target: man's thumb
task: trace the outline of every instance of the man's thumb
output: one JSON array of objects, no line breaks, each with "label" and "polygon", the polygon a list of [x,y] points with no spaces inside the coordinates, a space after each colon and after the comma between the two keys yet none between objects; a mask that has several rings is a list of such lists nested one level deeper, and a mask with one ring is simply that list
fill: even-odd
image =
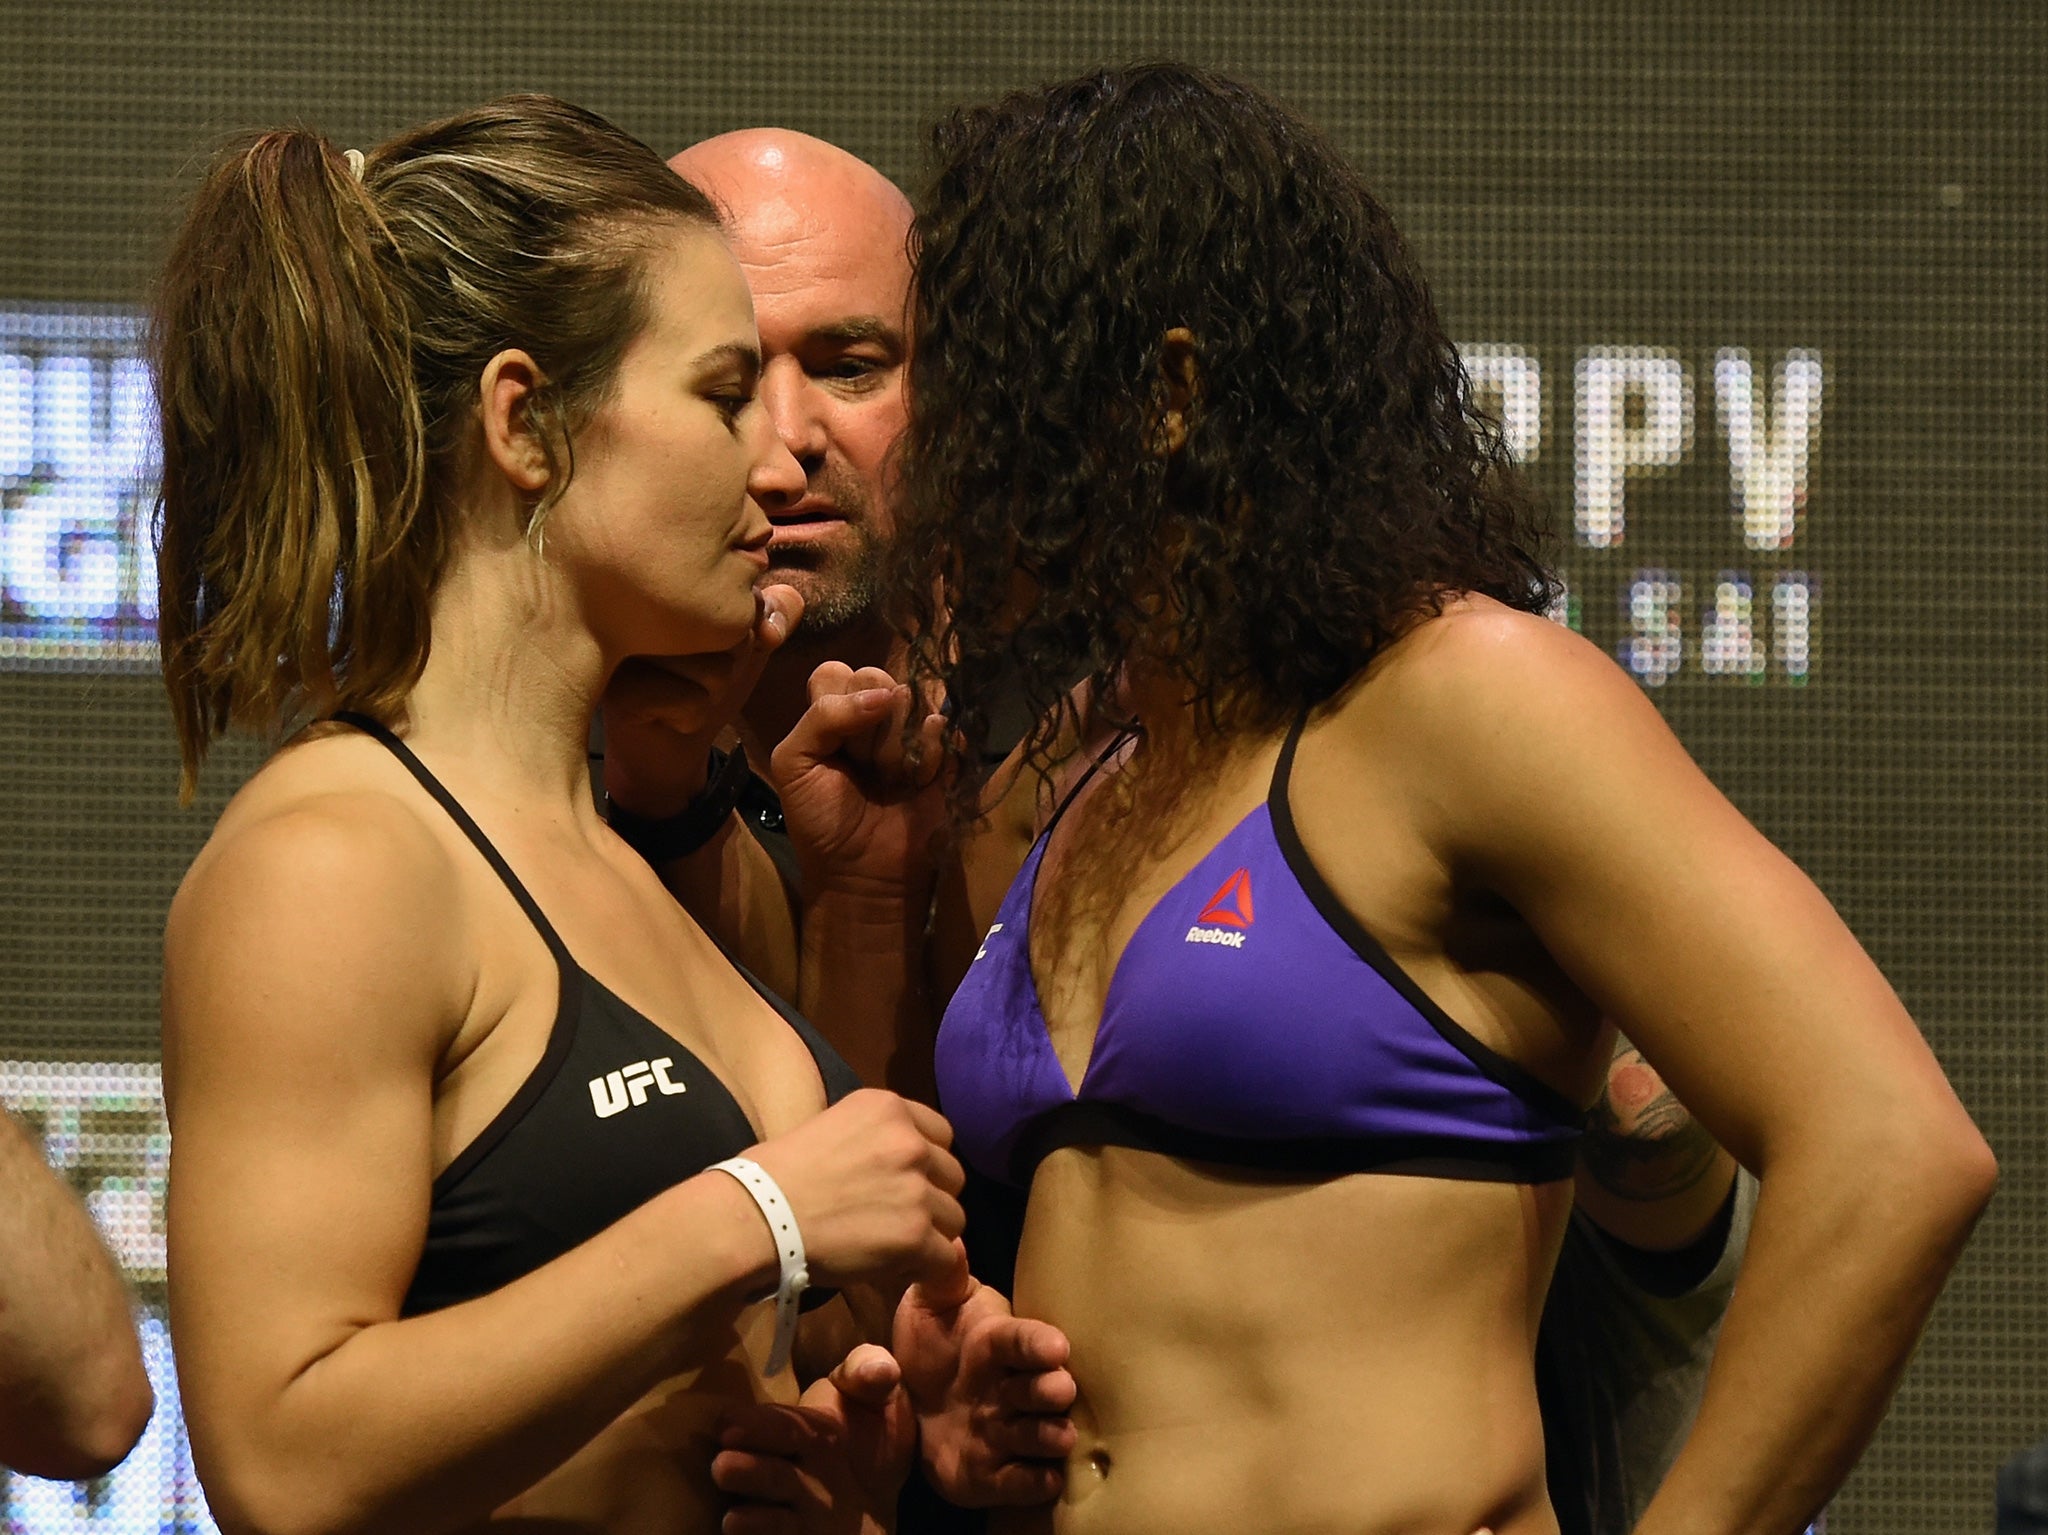
[{"label": "man's thumb", "polygon": [[771,632],[775,643],[787,639],[800,621],[805,607],[805,602],[799,590],[793,586],[778,584],[760,588],[758,592],[762,607],[760,626]]},{"label": "man's thumb", "polygon": [[979,1286],[970,1273],[965,1245],[957,1236],[953,1242],[953,1265],[942,1277],[918,1283],[915,1289],[920,1302],[926,1310],[939,1315],[955,1310],[966,1302]]},{"label": "man's thumb", "polygon": [[886,1349],[874,1344],[861,1344],[853,1349],[827,1377],[832,1385],[846,1401],[878,1409],[886,1405],[901,1381],[901,1370],[894,1356]]}]

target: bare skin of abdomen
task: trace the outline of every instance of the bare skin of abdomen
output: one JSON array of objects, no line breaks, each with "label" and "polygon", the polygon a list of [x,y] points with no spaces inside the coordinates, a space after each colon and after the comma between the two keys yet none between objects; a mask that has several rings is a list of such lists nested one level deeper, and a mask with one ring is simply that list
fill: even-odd
[{"label": "bare skin of abdomen", "polygon": [[997,1520],[1004,1535],[1385,1535],[1554,1534],[1532,1373],[1535,1327],[1570,1203],[1568,1183],[1532,1186],[1367,1174],[1316,1182],[1285,1181],[1109,1146],[1057,1151],[1041,1165],[1032,1188],[1014,1295],[1016,1312],[1056,1323],[1071,1339],[1078,1436],[1059,1503]]},{"label": "bare skin of abdomen", "polygon": [[758,1304],[743,1314],[732,1353],[712,1366],[667,1380],[632,1407],[563,1464],[474,1530],[479,1535],[716,1535],[729,1500],[713,1488],[709,1474],[721,1415],[729,1405],[766,1400],[794,1402],[797,1391],[790,1371],[769,1382],[760,1375],[773,1335],[772,1307]]}]

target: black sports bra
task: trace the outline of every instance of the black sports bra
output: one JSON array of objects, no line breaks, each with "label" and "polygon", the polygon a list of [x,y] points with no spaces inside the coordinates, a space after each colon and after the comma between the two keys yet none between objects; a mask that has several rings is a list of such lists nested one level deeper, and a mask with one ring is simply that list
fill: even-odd
[{"label": "black sports bra", "polygon": [[[485,1294],[530,1272],[594,1235],[652,1197],[759,1142],[762,1138],[723,1083],[688,1049],[581,969],[520,881],[463,808],[402,741],[373,719],[348,712],[335,717],[373,737],[392,752],[455,821],[516,899],[554,956],[561,982],[557,1013],[543,1057],[508,1103],[433,1182],[425,1246],[402,1306],[404,1316],[428,1312]],[[861,1086],[851,1069],[813,1028],[734,961],[734,967],[800,1037],[816,1063],[829,1103]]]}]

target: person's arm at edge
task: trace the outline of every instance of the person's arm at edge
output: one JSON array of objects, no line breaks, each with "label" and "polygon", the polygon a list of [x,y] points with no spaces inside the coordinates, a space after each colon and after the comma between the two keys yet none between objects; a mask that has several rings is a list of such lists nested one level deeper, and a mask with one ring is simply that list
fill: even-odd
[{"label": "person's arm at edge", "polygon": [[123,1460],[149,1421],[154,1398],[142,1361],[128,1293],[111,1256],[79,1202],[45,1162],[36,1143],[5,1110],[0,1108],[0,1466],[52,1480],[81,1480],[102,1474]]},{"label": "person's arm at edge", "polygon": [[[1440,653],[1411,673],[1429,682],[1400,700],[1427,741],[1439,845],[1467,875],[1510,900],[1597,1007],[1624,1029],[1708,1129],[1762,1184],[1741,1284],[1725,1319],[1696,1427],[1639,1527],[1640,1533],[1798,1531],[1839,1486],[1874,1431],[1942,1284],[1995,1185],[1996,1163],[1898,999],[1818,890],[1714,790],[1631,680],[1587,642],[1548,621],[1478,604],[1414,637]],[[1831,1113],[1814,1115],[1807,1095],[1813,1082],[1829,1082]]]}]

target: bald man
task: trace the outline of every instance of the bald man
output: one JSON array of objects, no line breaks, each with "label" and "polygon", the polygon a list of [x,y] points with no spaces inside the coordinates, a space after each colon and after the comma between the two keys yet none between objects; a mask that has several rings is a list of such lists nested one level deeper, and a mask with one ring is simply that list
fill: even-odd
[{"label": "bald man", "polygon": [[[896,646],[881,612],[881,569],[894,528],[888,458],[904,428],[911,206],[896,186],[859,158],[816,138],[782,129],[746,129],[705,140],[669,161],[722,207],[726,237],[751,287],[763,359],[758,398],[806,476],[802,497],[762,505],[773,528],[756,651],[727,676],[699,673],[706,696],[691,698],[673,668],[633,673],[606,701],[606,787],[613,801],[648,816],[709,804],[726,822],[694,855],[656,863],[670,890],[771,985],[792,996],[866,1081],[933,1102],[931,1008],[915,988],[922,967],[903,964],[904,935],[922,927],[931,873],[912,852],[937,813],[905,811],[882,886],[840,891],[804,879],[784,831],[780,799],[757,772],[735,782],[736,802],[725,806],[702,763],[707,739],[731,718],[752,762],[762,768],[806,711],[817,667],[883,683]],[[897,1525],[907,1535],[950,1535],[982,1528],[982,1517],[949,1509],[913,1477]],[[743,699],[732,719],[722,700]],[[871,1318],[869,1336],[889,1335]]]},{"label": "bald man", "polygon": [[805,602],[801,624],[791,641],[770,659],[743,712],[750,747],[773,748],[804,712],[807,678],[818,663],[832,659],[854,667],[887,665],[892,642],[877,612],[880,564],[894,527],[885,464],[905,424],[903,373],[906,358],[911,206],[898,188],[867,163],[831,144],[785,129],[748,129],[710,138],[674,156],[671,167],[709,193],[726,213],[726,235],[751,287],[764,361],[759,394],[782,440],[806,471],[804,499],[769,511],[773,531],[767,582],[790,584]]},{"label": "bald man", "polygon": [[[691,698],[672,674],[626,669],[606,706],[606,787],[612,802],[643,818],[673,818],[694,803],[706,822],[732,809],[750,837],[719,830],[694,856],[657,862],[665,881],[692,913],[728,941],[769,986],[796,1000],[866,1081],[930,1100],[930,1013],[887,952],[901,949],[902,909],[929,901],[928,871],[911,862],[894,873],[900,894],[808,887],[783,829],[782,805],[760,774],[806,708],[813,671],[829,661],[870,683],[886,683],[893,641],[879,611],[879,573],[893,528],[887,460],[904,424],[911,206],[898,188],[867,163],[831,144],[791,130],[761,128],[723,134],[683,150],[669,163],[722,206],[727,240],[750,282],[763,356],[758,398],[806,475],[802,496],[763,505],[774,530],[756,655],[735,676],[703,679],[717,699]],[[756,771],[728,775],[724,795],[705,769],[704,745],[729,719]],[[718,701],[745,698],[735,720]]]}]

